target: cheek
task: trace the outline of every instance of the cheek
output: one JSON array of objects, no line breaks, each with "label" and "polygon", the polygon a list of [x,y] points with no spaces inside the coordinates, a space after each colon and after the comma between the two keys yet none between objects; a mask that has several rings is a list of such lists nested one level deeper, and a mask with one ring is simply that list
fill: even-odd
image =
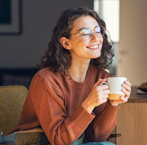
[{"label": "cheek", "polygon": [[103,37],[99,40],[101,45],[102,43],[103,45]]},{"label": "cheek", "polygon": [[79,47],[83,48],[84,47],[88,45],[89,43],[86,41],[82,39],[80,39],[76,41],[76,46]]},{"label": "cheek", "polygon": [[77,47],[85,44],[86,42],[82,40],[84,39],[79,39],[81,38],[77,39],[71,39],[71,46],[75,47],[76,46]]}]

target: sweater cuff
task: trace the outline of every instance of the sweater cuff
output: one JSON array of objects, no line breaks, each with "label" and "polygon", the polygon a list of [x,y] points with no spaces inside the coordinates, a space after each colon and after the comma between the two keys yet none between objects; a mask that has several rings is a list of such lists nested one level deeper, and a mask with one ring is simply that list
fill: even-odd
[{"label": "sweater cuff", "polygon": [[113,116],[117,116],[117,113],[120,105],[118,106],[113,106],[107,101],[105,108],[105,111],[103,112],[103,116],[102,114],[104,120],[107,121],[113,120],[115,117]]},{"label": "sweater cuff", "polygon": [[85,128],[89,127],[88,126],[95,117],[95,115],[93,114],[91,114],[80,105],[73,114],[70,118],[74,124],[75,124],[82,129]]}]

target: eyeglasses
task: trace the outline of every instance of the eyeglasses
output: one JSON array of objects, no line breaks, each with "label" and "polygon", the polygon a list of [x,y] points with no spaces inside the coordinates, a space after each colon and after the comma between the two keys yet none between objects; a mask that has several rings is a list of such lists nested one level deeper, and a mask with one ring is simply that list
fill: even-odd
[{"label": "eyeglasses", "polygon": [[[79,31],[79,32],[72,34],[71,35],[81,34],[79,35],[84,38],[86,40],[90,39],[92,34],[92,31],[88,28],[84,28],[80,30]],[[93,31],[99,39],[100,38],[103,36],[104,36],[105,32],[105,28],[101,26],[96,26]]]}]

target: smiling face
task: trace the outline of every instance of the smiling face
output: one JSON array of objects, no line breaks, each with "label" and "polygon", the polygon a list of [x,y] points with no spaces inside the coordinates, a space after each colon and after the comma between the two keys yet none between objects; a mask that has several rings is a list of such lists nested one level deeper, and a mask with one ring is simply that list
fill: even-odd
[{"label": "smiling face", "polygon": [[[73,28],[70,33],[75,35],[71,35],[71,36],[68,40],[67,38],[66,44],[69,46],[62,46],[65,48],[69,50],[70,50],[70,55],[71,53],[72,58],[81,59],[81,58],[90,60],[90,59],[94,58],[98,58],[101,54],[101,52],[103,41],[103,36],[99,37],[95,34],[94,29],[97,28],[95,27],[100,25],[98,23],[93,17],[89,16],[82,16],[78,18],[73,22]],[[80,35],[79,30],[83,29],[84,28],[89,28],[92,32],[90,39],[85,39]],[[75,34],[76,33],[78,34]]]}]

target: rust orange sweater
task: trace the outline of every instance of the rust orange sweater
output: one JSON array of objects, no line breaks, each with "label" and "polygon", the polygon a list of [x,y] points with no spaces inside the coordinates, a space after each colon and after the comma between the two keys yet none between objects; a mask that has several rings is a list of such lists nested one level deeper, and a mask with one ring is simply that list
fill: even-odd
[{"label": "rust orange sweater", "polygon": [[[99,106],[94,109],[92,114],[89,114],[81,105],[92,89],[97,80],[101,78],[106,78],[110,76],[107,72],[100,68],[90,65],[87,74],[86,78],[84,82],[76,82],[68,77],[58,72],[56,73],[52,72],[49,68],[45,68],[36,73],[31,83],[27,97],[24,104],[22,112],[21,117],[16,127],[12,132],[21,130],[25,130],[40,126],[42,127],[47,137],[52,145],[69,145],[76,141],[81,135],[85,130],[88,141],[96,141],[98,142],[106,140],[114,128],[116,124],[117,118],[117,112],[119,107],[115,107],[111,106],[108,102],[103,104]],[[67,70],[67,76],[69,74]]]}]

